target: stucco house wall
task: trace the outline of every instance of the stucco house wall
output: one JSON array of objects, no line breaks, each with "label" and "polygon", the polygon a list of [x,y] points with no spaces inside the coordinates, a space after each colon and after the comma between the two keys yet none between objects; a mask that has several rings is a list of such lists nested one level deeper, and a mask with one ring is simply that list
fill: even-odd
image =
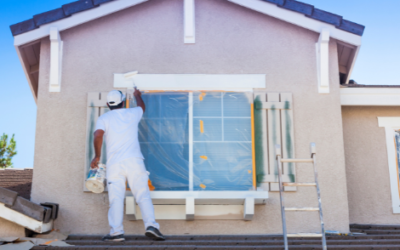
[{"label": "stucco house wall", "polygon": [[400,112],[400,107],[342,107],[343,121],[344,145],[345,150],[347,183],[348,189],[349,211],[350,223],[379,224],[400,224],[400,214],[393,214],[392,205],[388,162],[386,145],[385,128],[378,126],[378,121],[377,117],[390,117],[399,116]]},{"label": "stucco house wall", "polygon": [[[145,3],[62,32],[64,51],[61,93],[49,93],[49,38],[42,39],[39,87],[37,106],[37,122],[32,200],[36,202],[51,201],[60,204],[59,218],[55,221],[55,227],[66,233],[83,233],[90,234],[107,233],[109,229],[107,219],[108,201],[107,194],[83,193],[82,181],[85,161],[86,125],[86,100],[88,92],[113,90],[113,73],[122,73],[137,70],[141,73],[152,74],[266,74],[266,90],[270,92],[293,92],[295,141],[296,156],[302,158],[309,157],[309,142],[316,142],[318,152],[318,164],[326,229],[347,232],[349,223],[344,152],[342,132],[342,124],[339,88],[337,53],[335,40],[330,40],[330,93],[326,95],[318,94],[315,47],[319,34],[247,9],[223,0],[204,0],[196,2],[196,44],[188,45],[183,43],[183,8],[181,0],[158,0]],[[266,205],[256,205],[253,221],[231,220],[159,221],[163,234],[252,234],[281,233],[281,222],[278,192],[271,192]],[[287,213],[288,232],[315,232],[321,230],[317,213]],[[307,187],[300,187],[297,192],[285,193],[287,206],[317,206],[316,194]],[[124,220],[126,234],[143,234],[143,222]],[[312,166],[299,165],[297,169],[298,181],[312,181]]]}]

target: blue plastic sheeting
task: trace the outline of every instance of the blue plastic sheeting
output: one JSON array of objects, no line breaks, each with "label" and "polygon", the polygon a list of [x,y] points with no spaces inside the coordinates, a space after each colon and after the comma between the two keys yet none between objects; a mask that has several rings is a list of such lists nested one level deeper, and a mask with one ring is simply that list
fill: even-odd
[{"label": "blue plastic sheeting", "polygon": [[[193,93],[193,113],[194,117],[193,130],[194,137],[193,152],[194,190],[198,191],[203,190],[209,191],[216,190],[252,190],[252,154],[251,131],[251,99],[246,93],[231,93],[212,92],[208,93]],[[203,130],[200,129],[202,124]]]},{"label": "blue plastic sheeting", "polygon": [[252,154],[251,131],[251,109],[250,105],[252,98],[248,94],[242,93],[209,92],[205,93],[193,92],[193,142],[189,142],[189,93],[175,92],[151,93],[141,94],[147,107],[139,126],[139,140],[147,169],[151,173],[150,178],[156,191],[169,190],[189,190],[189,143],[193,143],[193,190],[199,191],[228,190],[252,190]]},{"label": "blue plastic sheeting", "polygon": [[156,190],[189,190],[188,172],[189,160],[188,133],[188,93],[152,93],[150,94],[143,94],[142,98],[146,105],[146,110],[139,125],[139,140],[146,167],[149,172],[152,183]]}]

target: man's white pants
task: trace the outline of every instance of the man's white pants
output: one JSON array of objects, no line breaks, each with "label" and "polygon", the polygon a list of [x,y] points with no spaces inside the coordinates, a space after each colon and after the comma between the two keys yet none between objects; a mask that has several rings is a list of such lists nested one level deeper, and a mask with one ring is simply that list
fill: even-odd
[{"label": "man's white pants", "polygon": [[140,158],[129,158],[111,166],[107,166],[107,175],[108,191],[110,206],[108,214],[108,218],[110,227],[110,235],[124,234],[123,225],[124,204],[126,185],[126,179],[128,179],[129,186],[134,197],[140,208],[144,223],[145,228],[152,226],[159,229],[159,224],[155,222],[154,213],[154,208],[151,200],[149,187],[148,186],[148,175],[143,160]]}]

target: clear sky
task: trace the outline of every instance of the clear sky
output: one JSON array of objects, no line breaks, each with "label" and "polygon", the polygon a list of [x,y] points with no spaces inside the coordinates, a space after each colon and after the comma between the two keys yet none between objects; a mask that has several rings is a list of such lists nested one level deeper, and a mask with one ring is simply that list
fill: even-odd
[{"label": "clear sky", "polygon": [[[1,108],[0,115],[0,133],[15,134],[18,154],[13,161],[15,168],[24,168],[33,167],[34,148],[36,117],[36,106],[26,79],[13,45],[13,38],[9,29],[9,25],[31,18],[33,15],[57,8],[66,3],[72,2],[72,0],[0,0],[0,104]],[[400,0],[301,0],[318,8],[337,14],[342,15],[345,19],[365,25],[366,29],[363,36],[363,44],[353,72],[352,78],[361,84],[395,84],[400,85],[400,16],[398,12],[400,8]]]}]

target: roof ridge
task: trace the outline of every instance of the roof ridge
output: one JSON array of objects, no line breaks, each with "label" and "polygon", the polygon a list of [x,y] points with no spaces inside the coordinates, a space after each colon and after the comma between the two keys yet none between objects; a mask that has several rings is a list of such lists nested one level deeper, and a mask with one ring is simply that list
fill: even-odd
[{"label": "roof ridge", "polygon": [[[35,15],[30,19],[14,24],[10,26],[11,31],[14,36],[31,31],[38,28],[42,25],[57,21],[61,19],[67,18],[76,13],[98,7],[102,4],[113,1],[119,1],[117,0],[81,0],[62,5],[61,8],[55,9]],[[342,16],[318,9],[312,5],[294,0],[260,0],[262,1],[275,4],[279,7],[292,11],[294,11],[303,14],[307,17],[313,19],[333,25],[337,28],[357,35],[362,36],[365,28],[363,25],[344,19]]]}]

